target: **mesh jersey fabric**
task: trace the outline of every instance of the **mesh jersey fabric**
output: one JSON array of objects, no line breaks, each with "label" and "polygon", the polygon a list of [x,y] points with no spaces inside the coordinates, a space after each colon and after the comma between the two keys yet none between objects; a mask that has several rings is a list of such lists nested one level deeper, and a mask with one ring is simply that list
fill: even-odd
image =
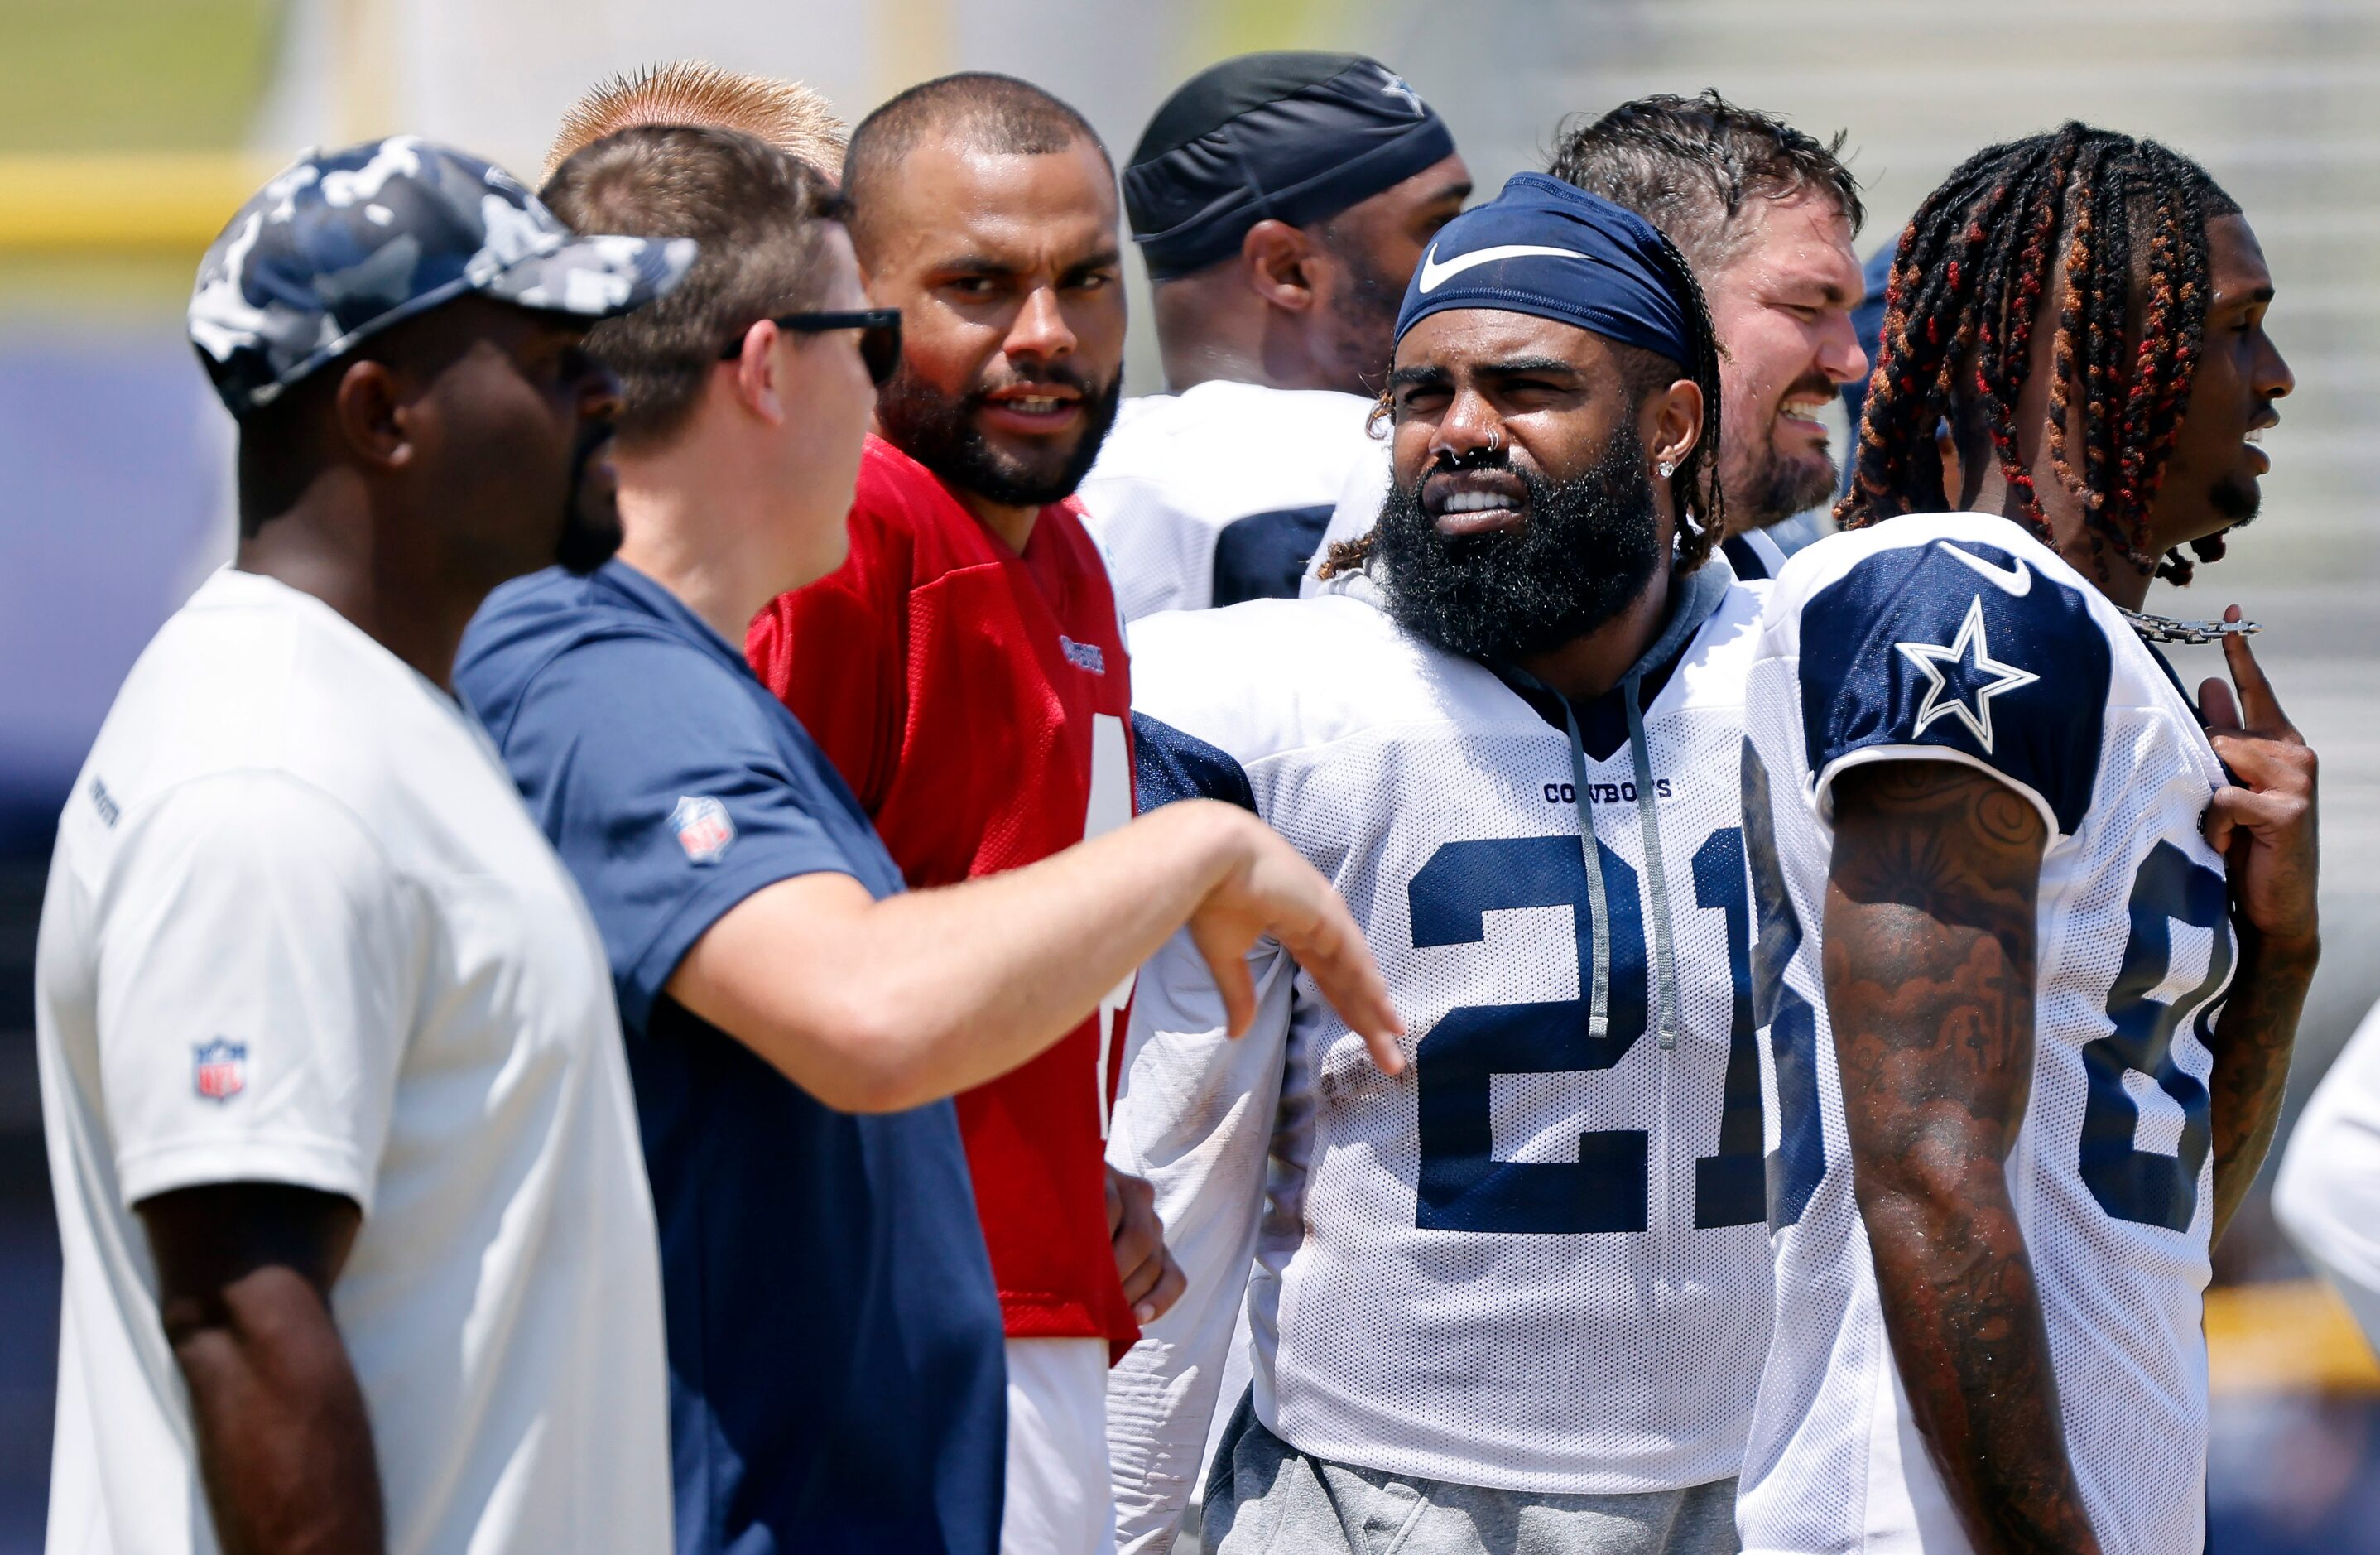
[{"label": "mesh jersey fabric", "polygon": [[[850,784],[911,887],[937,887],[1029,864],[1131,819],[1130,668],[1104,565],[1071,501],[1041,509],[1023,553],[1011,553],[921,464],[871,434],[850,519],[851,554],[834,575],[781,597],[754,620],[746,647],[756,672],[803,723]],[[1138,1334],[1115,1270],[1106,1219],[1102,1148],[1111,1081],[1111,1025],[1103,1009],[1026,1064],[954,1099],[1009,1336],[1104,1337],[1118,1355]]]},{"label": "mesh jersey fabric", "polygon": [[[1734,1473],[1771,1314],[1759,1178],[1757,1061],[1749,1011],[1748,921],[1735,766],[1757,594],[1729,582],[1644,713],[1671,909],[1684,1031],[1667,1050],[1651,1028],[1645,836],[1625,735],[1587,759],[1588,805],[1578,804],[1568,735],[1490,671],[1403,634],[1361,589],[1156,618],[1134,627],[1142,802],[1199,791],[1250,806],[1339,887],[1365,930],[1410,1029],[1408,1073],[1389,1079],[1277,947],[1253,955],[1260,1010],[1249,1033],[1227,1041],[1210,975],[1179,935],[1142,970],[1110,1159],[1150,1178],[1190,1291],[1111,1376],[1110,1425],[1123,1543],[1161,1549],[1195,1476],[1245,1277],[1258,1418],[1303,1452],[1364,1467],[1514,1491],[1612,1493],[1671,1489]],[[1590,925],[1580,816],[1591,812],[1609,904],[1609,1035],[1587,1033]]]},{"label": "mesh jersey fabric", "polygon": [[1127,622],[1168,610],[1202,609],[1253,599],[1293,595],[1352,468],[1380,457],[1365,427],[1372,404],[1357,395],[1324,390],[1286,390],[1215,379],[1175,395],[1145,396],[1125,402],[1078,494],[1089,525],[1111,558],[1118,602]]},{"label": "mesh jersey fabric", "polygon": [[1914,1424],[1886,1336],[1866,1231],[1853,1197],[1839,1069],[1823,993],[1821,911],[1831,848],[1830,784],[1848,766],[1871,759],[1948,759],[1991,771],[2039,808],[2051,830],[2039,885],[2035,1051],[2028,1104],[2006,1172],[2039,1290],[2067,1442],[2085,1510],[2108,1555],[2167,1555],[2202,1544],[2207,1389],[2201,1294],[2209,1275],[2208,1034],[2234,959],[2221,860],[2200,839],[2200,818],[2224,775],[2172,674],[2082,577],[2009,519],[1966,514],[1909,516],[1822,541],[1789,561],[1770,597],[1746,694],[1745,813],[1761,931],[1755,961],[1768,1110],[1769,1200],[1777,1262],[1777,1326],[1743,1467],[1738,1513],[1748,1551],[1964,1551],[1968,1547]]},{"label": "mesh jersey fabric", "polygon": [[1320,577],[1320,568],[1334,546],[1366,537],[1376,525],[1393,478],[1392,452],[1386,438],[1376,441],[1369,457],[1350,466],[1341,484],[1322,534],[1301,576],[1296,592],[1302,598],[1329,591],[1331,583]]}]

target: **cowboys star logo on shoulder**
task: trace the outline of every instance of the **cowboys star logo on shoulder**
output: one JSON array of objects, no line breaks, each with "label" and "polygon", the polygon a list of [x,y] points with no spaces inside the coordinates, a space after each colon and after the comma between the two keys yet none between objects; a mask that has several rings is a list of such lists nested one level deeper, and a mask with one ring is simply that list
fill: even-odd
[{"label": "cowboys star logo on shoulder", "polygon": [[[1901,640],[1893,645],[1929,682],[1911,732],[1918,735],[1937,720],[1953,715],[1964,724],[1986,754],[1993,752],[1992,699],[2040,680],[2037,674],[1991,657],[1981,595],[1973,599],[1952,642],[1947,645]],[[1964,557],[1966,553],[1945,547],[1949,554]]]}]

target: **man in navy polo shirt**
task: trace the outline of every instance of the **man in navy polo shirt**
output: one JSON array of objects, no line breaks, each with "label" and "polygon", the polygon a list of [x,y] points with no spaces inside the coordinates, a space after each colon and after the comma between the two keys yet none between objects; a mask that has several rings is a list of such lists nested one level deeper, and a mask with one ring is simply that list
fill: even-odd
[{"label": "man in navy polo shirt", "polygon": [[682,300],[650,329],[593,336],[589,346],[624,378],[618,462],[625,540],[618,559],[587,578],[544,573],[494,596],[468,632],[455,677],[590,902],[613,965],[662,1235],[679,1549],[993,1551],[1000,1533],[1004,1437],[1002,1324],[949,1095],[1022,1063],[1064,1036],[1157,946],[1184,926],[1251,1004],[1242,954],[1262,935],[1286,943],[1392,1070],[1397,1027],[1367,951],[1335,893],[1249,816],[1220,806],[1177,806],[1026,869],[945,890],[901,893],[901,877],[852,795],[794,718],[751,673],[737,644],[761,604],[839,565],[875,377],[897,357],[897,318],[868,312],[831,189],[795,161],[733,131],[644,127],[594,143],[567,161],[545,191],[565,221],[694,237],[701,251]]}]

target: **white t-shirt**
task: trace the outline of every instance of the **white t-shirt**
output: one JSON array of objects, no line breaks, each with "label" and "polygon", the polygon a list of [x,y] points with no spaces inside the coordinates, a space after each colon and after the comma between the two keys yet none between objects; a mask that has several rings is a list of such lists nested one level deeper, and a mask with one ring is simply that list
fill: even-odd
[{"label": "white t-shirt", "polygon": [[1108,558],[1119,608],[1127,622],[1169,610],[1205,609],[1257,598],[1291,596],[1354,468],[1371,468],[1386,457],[1366,427],[1373,405],[1359,395],[1324,390],[1289,390],[1215,379],[1175,395],[1145,396],[1125,402],[1079,492],[1092,532]]},{"label": "white t-shirt", "polygon": [[393,1550],[666,1550],[671,1539],[666,1380],[656,1236],[605,958],[591,918],[477,725],[432,685],[320,601],[264,577],[224,569],[164,626],[127,678],[63,815],[41,924],[35,996],[44,1120],[64,1252],[64,1306],[49,1532],[52,1551],[214,1551],[186,1388],[160,1326],[155,1270],[134,1206],[173,1189],[239,1180],[298,1184],[353,1199],[364,1219],[332,1302],[370,1418]]},{"label": "white t-shirt", "polygon": [[2374,1005],[2331,1067],[2300,1117],[2280,1166],[2273,1195],[2274,1212],[2301,1250],[2339,1290],[2369,1341],[2380,1347],[2380,1005]]}]

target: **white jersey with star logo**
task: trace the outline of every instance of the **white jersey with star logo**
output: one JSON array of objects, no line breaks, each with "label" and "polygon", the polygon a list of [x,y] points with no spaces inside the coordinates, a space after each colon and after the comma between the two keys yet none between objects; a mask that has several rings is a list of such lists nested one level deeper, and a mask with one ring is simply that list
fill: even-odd
[{"label": "white jersey with star logo", "polygon": [[2222,860],[2201,840],[2200,819],[2224,774],[2173,674],[2096,589],[2019,526],[1997,516],[1908,516],[1817,542],[1788,562],[1771,594],[1746,695],[1745,816],[1760,931],[1755,968],[1768,1109],[1768,1211],[1777,1256],[1777,1334],[1763,1378],[1738,1500],[1745,1548],[1755,1555],[1963,1551],[1969,1548],[1912,1419],[1884,1327],[1866,1230],[1854,1200],[1836,1052],[1822,985],[1822,911],[1831,852],[1831,784],[1847,768],[1880,760],[1949,760],[1989,771],[2039,809],[2050,835],[2039,886],[2035,1052],[2028,1106],[2007,1170],[2046,1318],[2065,1437],[2087,1513],[2107,1555],[2167,1555],[2202,1544],[2207,1410],[2201,1294],[2208,1278],[2210,1029],[2235,961]]},{"label": "white jersey with star logo", "polygon": [[[1364,928],[1411,1033],[1407,1073],[1390,1079],[1276,946],[1250,957],[1260,1008],[1247,1034],[1227,1040],[1211,974],[1179,935],[1140,974],[1110,1160],[1151,1180],[1189,1291],[1111,1375],[1110,1431],[1123,1549],[1163,1549],[1196,1476],[1245,1280],[1253,1336],[1255,1415],[1294,1447],[1334,1462],[1522,1493],[1633,1493],[1699,1486],[1734,1474],[1770,1321],[1738,761],[1757,597],[1715,560],[1680,585],[1684,599],[1645,666],[1641,768],[1618,691],[1578,710],[1583,786],[1560,705],[1405,633],[1361,590],[1159,617],[1135,626],[1135,738],[1142,807],[1202,795],[1251,808],[1335,882]],[[1601,902],[1587,874],[1581,814],[1592,816]],[[1605,966],[1606,1035],[1592,1029],[1597,963]]]}]

